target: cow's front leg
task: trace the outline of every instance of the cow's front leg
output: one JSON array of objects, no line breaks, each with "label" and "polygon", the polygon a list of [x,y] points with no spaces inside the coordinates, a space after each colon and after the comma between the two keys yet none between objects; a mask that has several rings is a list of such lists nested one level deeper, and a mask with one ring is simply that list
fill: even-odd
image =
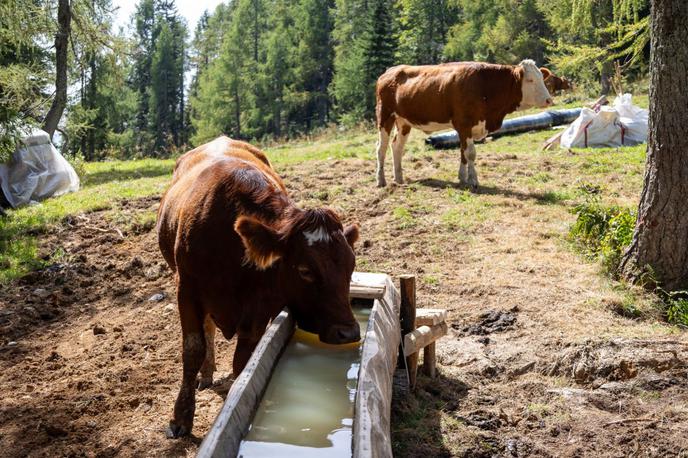
[{"label": "cow's front leg", "polygon": [[211,386],[213,382],[213,374],[216,369],[215,360],[215,344],[214,339],[216,331],[216,327],[214,322],[210,315],[206,315],[204,323],[204,334],[206,346],[205,358],[200,369],[200,378],[197,389],[202,390]]},{"label": "cow's front leg", "polygon": [[410,132],[410,126],[397,124],[397,130],[392,146],[393,157],[394,175],[394,179],[397,184],[403,184],[402,161],[402,157],[404,152],[404,148]]},{"label": "cow's front leg", "polygon": [[379,136],[376,148],[377,160],[377,186],[382,187],[386,186],[386,181],[384,171],[384,165],[386,154],[389,144],[389,136],[390,132],[385,129],[385,127],[381,127],[379,130]]},{"label": "cow's front leg", "polygon": [[237,341],[237,345],[234,353],[233,362],[233,367],[234,377],[238,377],[241,372],[245,367],[259,341],[261,336],[243,336],[239,335]]},{"label": "cow's front leg", "polygon": [[468,138],[467,141],[466,151],[467,167],[467,183],[474,191],[478,189],[479,184],[477,174],[475,167],[476,152],[473,140],[472,138]]}]

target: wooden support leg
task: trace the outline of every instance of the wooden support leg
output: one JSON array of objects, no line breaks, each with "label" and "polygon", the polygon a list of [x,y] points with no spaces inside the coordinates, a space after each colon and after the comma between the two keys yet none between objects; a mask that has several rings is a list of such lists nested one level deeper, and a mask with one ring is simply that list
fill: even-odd
[{"label": "wooden support leg", "polygon": [[406,358],[408,370],[410,388],[413,389],[416,383],[418,363],[419,354],[418,352],[411,355]]},{"label": "wooden support leg", "polygon": [[435,345],[435,341],[424,347],[423,368],[423,373],[433,379],[436,375],[436,364]]},{"label": "wooden support leg", "polygon": [[[411,275],[402,275],[400,278],[400,297],[401,295],[400,311],[402,338],[407,334],[415,330],[416,310],[416,290],[415,277]],[[410,388],[413,389],[415,386],[418,358],[418,353],[406,357],[406,366],[408,370]],[[402,353],[399,358],[404,358]]]}]

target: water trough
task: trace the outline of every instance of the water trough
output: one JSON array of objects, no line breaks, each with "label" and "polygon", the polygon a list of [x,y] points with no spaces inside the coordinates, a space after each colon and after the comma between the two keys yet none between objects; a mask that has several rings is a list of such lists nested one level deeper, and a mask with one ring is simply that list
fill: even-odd
[{"label": "water trough", "polygon": [[[400,320],[401,297],[388,275],[355,272],[352,278],[350,294],[362,330],[363,344],[338,348],[327,348],[295,327],[293,318],[287,310],[282,311],[269,326],[244,370],[234,382],[214,423],[198,450],[197,457],[252,457],[297,456],[301,458],[312,456],[343,457],[384,457],[392,455],[390,432],[390,415],[393,381],[401,337]],[[311,377],[318,377],[318,383],[311,383]]]}]

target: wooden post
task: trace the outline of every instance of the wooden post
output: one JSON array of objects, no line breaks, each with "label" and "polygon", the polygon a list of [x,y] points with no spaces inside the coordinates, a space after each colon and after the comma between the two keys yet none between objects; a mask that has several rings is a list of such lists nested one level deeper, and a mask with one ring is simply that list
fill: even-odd
[{"label": "wooden post", "polygon": [[434,341],[425,347],[424,346],[423,369],[423,373],[431,378],[434,378],[436,374],[436,364],[435,345]]},{"label": "wooden post", "polygon": [[[401,295],[400,310],[402,340],[405,335],[415,330],[416,310],[416,289],[415,276],[411,275],[400,275],[400,297]],[[409,380],[409,384],[411,389],[415,388],[418,360],[418,352],[406,357],[406,366],[408,370]],[[403,351],[400,357],[403,358]]]}]

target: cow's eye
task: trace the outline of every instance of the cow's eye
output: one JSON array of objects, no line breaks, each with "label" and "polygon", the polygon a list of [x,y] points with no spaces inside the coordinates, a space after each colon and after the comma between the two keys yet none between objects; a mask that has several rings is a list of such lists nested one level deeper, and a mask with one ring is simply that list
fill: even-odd
[{"label": "cow's eye", "polygon": [[315,281],[315,277],[311,271],[308,267],[303,265],[299,265],[297,268],[299,274],[301,278],[308,282],[313,282]]}]

